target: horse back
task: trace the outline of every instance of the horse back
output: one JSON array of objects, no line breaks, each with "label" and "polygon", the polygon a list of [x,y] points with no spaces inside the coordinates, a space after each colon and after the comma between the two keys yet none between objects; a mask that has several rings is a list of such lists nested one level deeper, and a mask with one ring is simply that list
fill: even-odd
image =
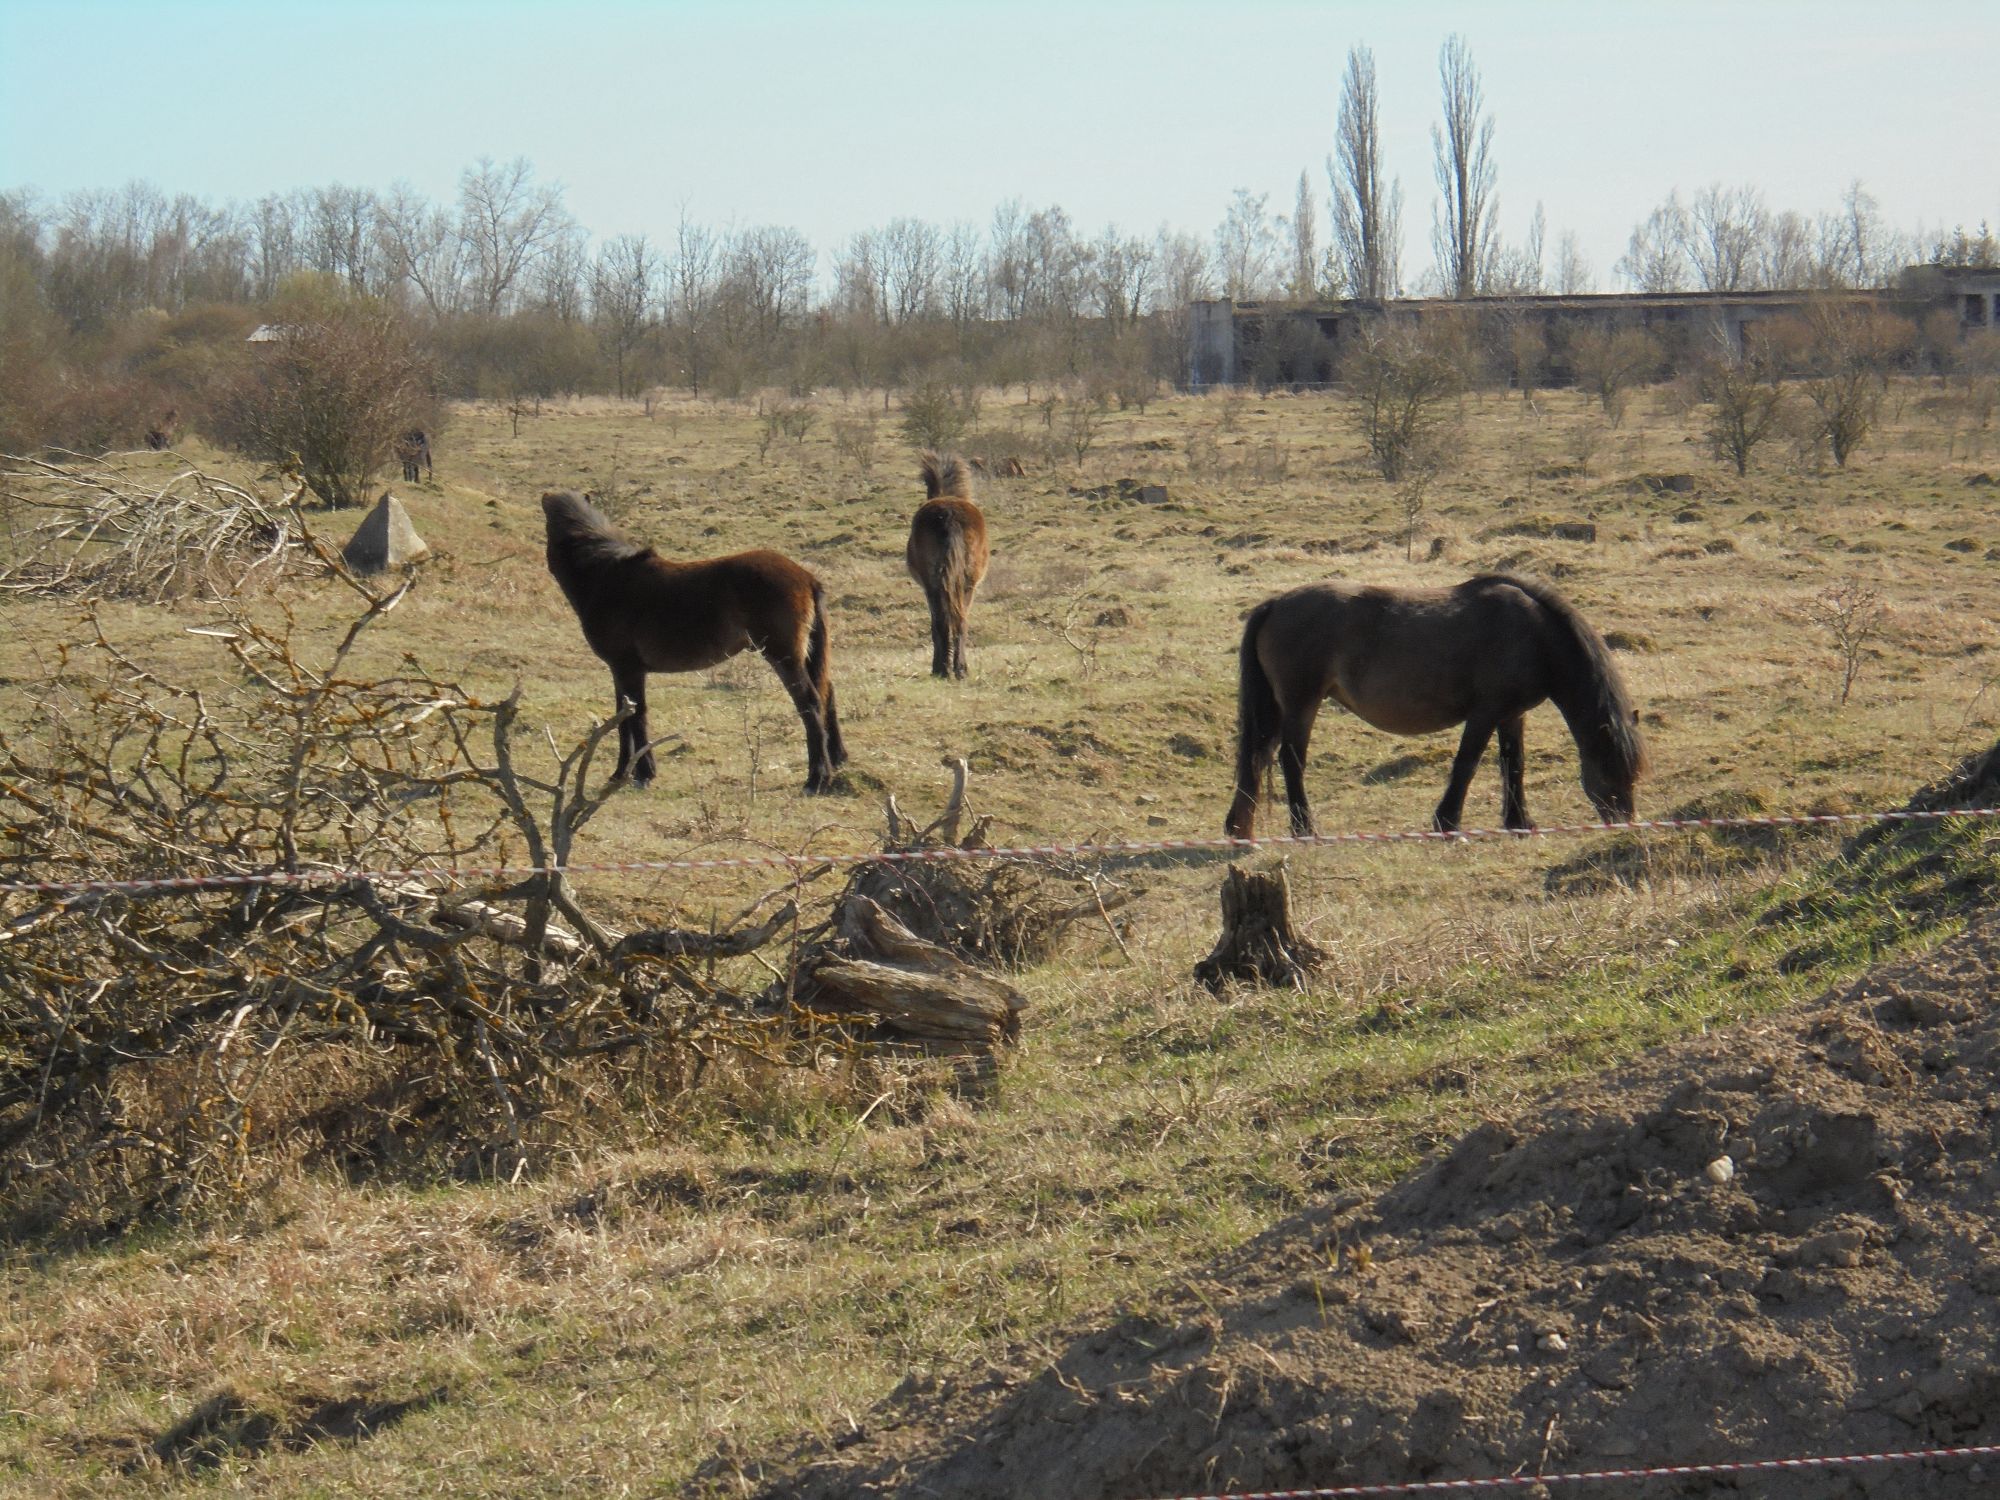
[{"label": "horse back", "polygon": [[649,550],[602,569],[594,578],[587,603],[573,598],[589,644],[604,659],[633,658],[648,670],[672,672],[702,669],[749,648],[788,659],[804,660],[819,607],[820,585],[811,571],[776,551],[758,550],[692,562],[672,562]]}]

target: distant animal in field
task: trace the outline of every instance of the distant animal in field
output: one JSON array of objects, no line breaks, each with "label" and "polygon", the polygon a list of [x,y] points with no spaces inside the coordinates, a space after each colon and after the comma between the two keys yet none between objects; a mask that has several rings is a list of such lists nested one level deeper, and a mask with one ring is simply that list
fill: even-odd
[{"label": "distant animal in field", "polygon": [[1275,750],[1282,770],[1293,834],[1312,834],[1313,824],[1303,782],[1306,754],[1319,705],[1330,699],[1380,730],[1412,736],[1465,725],[1448,784],[1432,820],[1438,831],[1457,831],[1469,782],[1490,740],[1499,735],[1503,825],[1511,829],[1533,828],[1524,796],[1523,716],[1543,701],[1554,701],[1578,745],[1583,789],[1602,819],[1623,822],[1634,815],[1634,787],[1649,765],[1629,696],[1601,636],[1570,604],[1544,585],[1505,575],[1481,575],[1449,589],[1392,589],[1333,581],[1300,587],[1256,605],[1245,622],[1239,660],[1239,735],[1236,780],[1224,830],[1232,837],[1252,838],[1257,789]]},{"label": "distant animal in field", "polygon": [[674,562],[624,535],[579,493],[560,491],[543,494],[549,569],[575,611],[591,649],[611,668],[616,705],[633,707],[620,729],[620,750],[615,775],[645,787],[657,773],[647,728],[646,676],[650,672],[689,672],[711,667],[745,650],[757,650],[773,666],[804,723],[808,763],[806,793],[825,793],[846,757],[829,670],[827,619],[822,584],[811,572],[775,551],[757,550],[704,561]]},{"label": "distant animal in field", "polygon": [[987,528],[982,510],[972,501],[969,471],[960,458],[927,451],[921,455],[920,473],[928,499],[914,515],[906,548],[907,569],[924,590],[929,607],[933,653],[931,674],[941,678],[963,678],[966,674],[967,619],[972,599],[988,568]]},{"label": "distant animal in field", "polygon": [[154,451],[162,451],[171,446],[178,432],[178,414],[176,409],[169,408],[156,424],[148,428],[144,435],[144,441],[147,448]]},{"label": "distant animal in field", "polygon": [[412,429],[399,437],[395,444],[395,453],[401,465],[403,481],[410,483],[416,483],[420,476],[428,478],[433,473],[430,444],[426,433],[420,429]]}]

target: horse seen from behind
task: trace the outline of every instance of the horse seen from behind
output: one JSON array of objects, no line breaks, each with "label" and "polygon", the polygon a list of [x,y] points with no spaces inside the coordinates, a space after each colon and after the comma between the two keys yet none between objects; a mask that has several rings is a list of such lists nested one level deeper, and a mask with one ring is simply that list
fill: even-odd
[{"label": "horse seen from behind", "polygon": [[611,668],[616,705],[633,709],[621,726],[617,776],[646,786],[657,770],[647,734],[646,674],[703,670],[750,648],[762,654],[776,672],[804,723],[808,759],[807,794],[827,792],[846,758],[829,671],[827,619],[822,584],[810,571],[775,551],[755,550],[704,561],[673,562],[619,532],[594,506],[574,491],[544,493],[548,567],[575,611],[589,647]]},{"label": "horse seen from behind", "polygon": [[927,451],[921,455],[920,472],[927,498],[914,515],[906,548],[907,568],[926,593],[931,622],[932,675],[941,678],[965,678],[967,619],[973,596],[988,567],[987,531],[983,511],[972,501],[969,469],[960,458]]},{"label": "horse seen from behind", "polygon": [[425,478],[432,474],[431,448],[427,435],[422,429],[412,429],[397,438],[394,446],[396,455],[401,465],[404,482],[416,483],[421,473]]},{"label": "horse seen from behind", "polygon": [[1503,822],[1508,829],[1532,829],[1524,794],[1523,716],[1543,701],[1554,701],[1577,744],[1584,792],[1605,821],[1628,821],[1634,813],[1634,786],[1649,766],[1635,711],[1602,637],[1570,604],[1545,585],[1507,575],[1481,575],[1449,589],[1394,589],[1331,581],[1299,587],[1257,605],[1247,616],[1239,658],[1239,735],[1236,780],[1224,830],[1234,838],[1252,839],[1258,786],[1276,751],[1284,780],[1293,834],[1314,832],[1303,780],[1308,743],[1321,704],[1330,699],[1376,728],[1407,736],[1464,725],[1446,790],[1434,813],[1433,826],[1442,833],[1458,830],[1468,785],[1490,740],[1499,735]]}]

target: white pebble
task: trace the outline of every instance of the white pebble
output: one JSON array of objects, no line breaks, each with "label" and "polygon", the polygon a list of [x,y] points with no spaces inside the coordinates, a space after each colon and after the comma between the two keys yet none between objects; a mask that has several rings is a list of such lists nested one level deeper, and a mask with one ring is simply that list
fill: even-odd
[{"label": "white pebble", "polygon": [[1710,1181],[1719,1185],[1728,1183],[1733,1179],[1736,1169],[1733,1160],[1727,1155],[1722,1155],[1708,1163],[1705,1172]]}]

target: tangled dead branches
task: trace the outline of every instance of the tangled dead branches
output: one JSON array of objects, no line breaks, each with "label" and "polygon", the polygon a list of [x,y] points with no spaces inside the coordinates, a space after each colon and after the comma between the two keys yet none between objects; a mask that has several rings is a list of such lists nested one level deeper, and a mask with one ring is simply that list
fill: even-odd
[{"label": "tangled dead branches", "polygon": [[222,599],[311,563],[314,554],[298,510],[303,480],[275,502],[246,487],[184,467],[160,484],[155,476],[118,468],[110,460],[64,463],[0,456],[6,479],[5,503],[10,526],[19,526],[0,574],[0,588],[17,594],[159,601],[175,598]]},{"label": "tangled dead branches", "polygon": [[[590,916],[566,877],[579,838],[615,787],[592,768],[616,721],[599,725],[568,753],[524,754],[517,698],[488,703],[407,658],[402,674],[372,680],[350,666],[358,643],[407,593],[378,594],[320,658],[238,607],[195,633],[231,658],[228,687],[192,689],[123,650],[99,627],[0,719],[26,728],[0,732],[0,882],[98,882],[90,891],[0,893],[0,1223],[15,1231],[100,1226],[232,1200],[292,1168],[508,1174],[590,1135],[658,1119],[719,1061],[737,1078],[873,1058],[952,1056],[990,1072],[993,1049],[1019,1031],[1020,994],[904,924],[855,881],[808,921],[800,909],[826,868],[804,872],[716,928],[617,933]],[[1023,926],[1010,917],[987,925],[975,949]],[[465,868],[521,872],[467,882]],[[790,952],[775,965],[758,950],[781,942]]]}]

